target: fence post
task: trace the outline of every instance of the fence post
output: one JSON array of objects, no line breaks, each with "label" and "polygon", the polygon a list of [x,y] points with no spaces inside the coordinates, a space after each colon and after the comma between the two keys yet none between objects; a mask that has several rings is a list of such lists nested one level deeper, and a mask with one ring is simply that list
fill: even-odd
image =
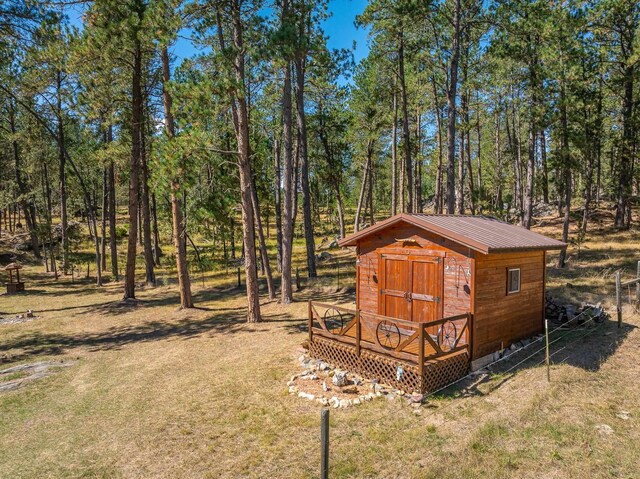
[{"label": "fence post", "polygon": [[622,328],[622,315],[621,292],[621,272],[618,270],[615,277],[616,285],[616,306],[617,314],[618,328]]},{"label": "fence post", "polygon": [[295,279],[296,283],[296,291],[300,291],[301,287],[300,284],[299,267],[296,267]]},{"label": "fence post", "polygon": [[241,274],[239,266],[237,269],[237,287],[240,288],[241,288]]},{"label": "fence post", "polygon": [[361,339],[361,332],[360,315],[359,310],[356,310],[355,316],[356,326],[356,351],[357,357],[360,357],[361,351],[361,347],[360,343]]},{"label": "fence post", "polygon": [[328,408],[323,408],[321,414],[321,471],[320,475],[321,479],[328,479],[329,459],[329,412],[330,412]]},{"label": "fence post", "polygon": [[546,362],[547,376],[547,381],[550,382],[550,367],[549,346],[549,340],[548,325],[548,321],[549,320],[545,319],[545,335],[546,343],[545,347],[546,353],[545,352],[546,358],[545,357]]}]

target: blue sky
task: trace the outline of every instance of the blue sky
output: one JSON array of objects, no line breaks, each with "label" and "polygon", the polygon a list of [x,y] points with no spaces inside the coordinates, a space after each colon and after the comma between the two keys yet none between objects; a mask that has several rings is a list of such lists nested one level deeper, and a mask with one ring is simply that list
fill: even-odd
[{"label": "blue sky", "polygon": [[[354,23],[357,15],[363,12],[367,4],[367,0],[329,0],[328,7],[331,16],[323,22],[323,26],[328,38],[328,47],[334,49],[345,48],[354,50],[354,58],[357,63],[368,54],[367,30],[356,27]],[[197,54],[197,50],[185,36],[177,40],[173,48],[173,53],[180,60]],[[73,25],[81,26],[81,6],[73,5],[67,12]]]},{"label": "blue sky", "polygon": [[[364,10],[367,4],[367,0],[329,0],[328,5],[328,9],[331,15],[323,23],[323,27],[328,38],[328,46],[332,49],[353,49],[356,64],[368,54],[368,45],[367,41],[368,31],[362,28],[356,28],[354,23],[357,15],[361,14]],[[198,51],[185,36],[178,39],[171,52],[179,59],[183,59],[188,58],[198,53]]]}]

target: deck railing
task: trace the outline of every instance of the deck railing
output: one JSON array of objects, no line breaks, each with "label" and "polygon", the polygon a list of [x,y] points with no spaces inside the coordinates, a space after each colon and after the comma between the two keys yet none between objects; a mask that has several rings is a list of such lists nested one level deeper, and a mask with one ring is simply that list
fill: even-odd
[{"label": "deck railing", "polygon": [[426,322],[414,322],[329,304],[309,301],[309,338],[311,342],[314,335],[355,346],[356,353],[359,357],[363,348],[394,358],[415,363],[422,369],[426,361],[432,360],[464,350],[469,353],[472,314],[466,313]]}]

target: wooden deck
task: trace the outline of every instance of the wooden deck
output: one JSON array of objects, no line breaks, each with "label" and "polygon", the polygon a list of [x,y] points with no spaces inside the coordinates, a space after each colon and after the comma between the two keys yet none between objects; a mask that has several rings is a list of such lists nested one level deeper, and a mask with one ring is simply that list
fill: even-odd
[{"label": "wooden deck", "polygon": [[[466,370],[470,356],[470,345],[469,336],[471,317],[469,313],[427,322],[413,322],[323,303],[309,302],[309,334],[310,348],[315,355],[340,364],[344,367],[350,367],[378,373],[390,382],[401,383],[400,377],[407,371],[411,376],[412,387],[425,391],[429,384],[441,384],[445,381],[458,379],[461,371]],[[426,380],[435,374],[438,381]]]}]

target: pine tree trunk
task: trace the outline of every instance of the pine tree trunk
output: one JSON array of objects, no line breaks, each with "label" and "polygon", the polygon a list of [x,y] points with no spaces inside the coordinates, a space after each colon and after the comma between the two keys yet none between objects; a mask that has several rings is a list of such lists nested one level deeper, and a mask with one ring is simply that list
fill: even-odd
[{"label": "pine tree trunk", "polygon": [[[51,194],[51,190],[48,167],[47,163],[43,161],[44,186],[44,193],[46,204],[47,228],[47,233],[49,241],[49,245],[51,266],[51,271],[56,271],[56,261],[54,251],[54,241],[52,231],[53,211]],[[0,222],[1,224],[1,217]]]},{"label": "pine tree trunk", "polygon": [[527,229],[530,229],[532,220],[533,208],[534,183],[535,167],[535,140],[537,135],[534,127],[530,123],[529,128],[528,151],[526,174],[526,182],[524,204],[522,220],[522,226]]},{"label": "pine tree trunk", "polygon": [[149,179],[149,173],[147,159],[146,136],[144,127],[141,131],[141,201],[143,225],[143,248],[145,260],[145,280],[147,285],[151,286],[155,286],[155,274],[154,269],[155,261],[153,251],[151,233],[151,219],[150,196],[148,183]]},{"label": "pine tree trunk", "polygon": [[106,167],[103,168],[102,189],[102,197],[101,220],[101,236],[100,240],[101,262],[102,270],[106,270],[106,254],[107,218],[109,213],[108,210],[108,172]]},{"label": "pine tree trunk", "polygon": [[243,233],[244,259],[246,281],[247,307],[247,322],[252,323],[261,321],[257,272],[257,262],[255,246],[255,214],[252,202],[252,176],[250,160],[250,153],[249,120],[247,103],[243,92],[245,84],[245,49],[243,43],[243,32],[240,18],[241,12],[238,0],[232,0],[231,12],[233,44],[235,53],[233,68],[236,84],[242,87],[240,91],[234,90],[232,100],[232,109],[234,128],[236,132],[240,186]]},{"label": "pine tree trunk", "polygon": [[[181,308],[193,308],[193,303],[186,254],[186,232],[183,222],[182,210],[179,198],[180,186],[179,182],[184,166],[181,161],[180,170],[175,172],[175,176],[171,180],[171,201],[174,253],[176,260],[176,266],[178,277],[178,284],[180,296],[180,304]],[[165,132],[170,141],[175,136],[175,126],[172,108],[172,97],[167,88],[167,84],[170,80],[170,67],[168,51],[166,46],[163,46],[161,50],[162,73],[163,87],[162,93],[164,110],[165,124]]]},{"label": "pine tree trunk", "polygon": [[443,168],[443,153],[442,130],[442,125],[440,108],[438,100],[437,89],[435,79],[432,75],[431,79],[435,113],[436,125],[436,134],[438,153],[438,158],[435,189],[434,204],[434,210],[436,214],[441,214],[443,210],[443,190],[442,186]]},{"label": "pine tree trunk", "polygon": [[398,113],[397,90],[397,76],[394,74],[393,97],[393,102],[392,106],[393,112],[391,155],[392,160],[391,171],[391,211],[392,215],[396,215],[398,211],[397,203],[398,199],[398,180],[397,176],[398,172],[397,147],[397,129]]},{"label": "pine tree trunk", "polygon": [[[115,281],[119,281],[119,275],[117,251],[116,206],[115,168],[113,160],[110,161],[108,174],[109,190],[109,227],[110,245],[111,267],[112,276]],[[110,125],[109,130],[109,136],[112,137],[112,128]]]},{"label": "pine tree trunk", "polygon": [[154,260],[155,266],[159,267],[161,264],[161,259],[162,253],[160,245],[159,230],[158,226],[157,207],[156,195],[155,192],[151,195],[152,207],[153,235],[154,241],[153,251],[154,253]]},{"label": "pine tree trunk", "polygon": [[623,123],[623,127],[618,176],[617,180],[616,201],[615,227],[619,229],[626,228],[629,221],[626,217],[628,212],[629,198],[631,194],[632,166],[631,168],[633,157],[633,140],[634,134],[633,125],[634,83],[635,69],[632,63],[624,69],[624,81],[623,85],[624,91],[622,105]]},{"label": "pine tree trunk", "polygon": [[414,186],[415,190],[414,195],[414,211],[418,213],[423,213],[422,190],[422,155],[421,150],[422,146],[421,137],[421,122],[422,118],[419,106],[416,111],[416,150],[415,165]]},{"label": "pine tree trunk", "polygon": [[[283,223],[282,254],[281,297],[281,303],[286,304],[292,303],[292,254],[294,230],[294,205],[296,193],[296,184],[294,177],[293,136],[291,74],[291,61],[286,61],[283,74],[283,85],[282,108],[284,153],[283,162]],[[284,22],[289,14],[289,0],[282,0],[282,16]]]},{"label": "pine tree trunk", "polygon": [[[480,103],[480,94],[477,90],[477,101],[476,122],[476,126],[477,148],[476,152],[477,156],[476,162],[477,166],[477,185],[478,199],[482,201],[485,197],[484,193],[484,189],[482,175],[481,148],[481,126]],[[481,209],[481,205],[478,212],[482,213]]]},{"label": "pine tree trunk", "polygon": [[500,113],[498,109],[496,109],[496,122],[495,144],[496,166],[496,182],[495,205],[496,209],[501,210],[503,209],[503,202],[502,195],[503,181],[502,147],[500,135]]},{"label": "pine tree trunk", "polygon": [[[568,238],[570,222],[571,196],[572,185],[571,184],[572,179],[569,143],[568,108],[566,94],[566,82],[563,71],[561,76],[560,95],[560,116],[561,138],[560,153],[562,164],[565,199],[565,205],[562,239],[564,243],[568,243]],[[559,254],[557,264],[558,268],[564,268],[566,259],[566,249],[562,249]]]},{"label": "pine tree trunk", "polygon": [[540,152],[542,171],[542,180],[543,200],[545,204],[549,204],[549,189],[548,170],[546,148],[546,138],[544,128],[539,132]]},{"label": "pine tree trunk", "polygon": [[[466,149],[466,125],[460,125],[459,132],[459,155],[460,155],[458,163],[458,181],[456,189],[456,207],[458,214],[465,214],[465,204],[464,200],[465,190],[464,186],[466,177],[465,173],[466,163],[465,159]],[[460,107],[460,115],[463,121],[467,110],[467,96],[465,91],[461,92]]]},{"label": "pine tree trunk", "polygon": [[[308,275],[311,279],[317,277],[315,257],[315,249],[311,202],[311,197],[309,181],[309,163],[307,147],[307,138],[306,117],[304,105],[305,59],[298,56],[295,62],[296,84],[295,95],[296,93],[297,121],[297,125],[299,134],[298,141],[300,151],[301,173],[300,171],[303,205],[303,218],[305,241],[306,246]],[[300,21],[302,31],[305,22]]]},{"label": "pine tree trunk", "polygon": [[362,180],[360,193],[355,215],[354,228],[354,232],[359,231],[361,212],[364,204],[365,194],[368,188],[368,179],[370,171],[371,164],[371,160],[372,140],[369,140],[367,147],[367,159],[365,165],[365,169]]},{"label": "pine tree trunk", "polygon": [[344,238],[346,234],[344,210],[343,201],[340,189],[340,182],[336,177],[333,182],[334,191],[336,195],[336,201],[339,219],[339,224],[340,238]]},{"label": "pine tree trunk", "polygon": [[36,230],[36,222],[35,209],[32,204],[28,203],[26,199],[27,192],[27,188],[22,175],[21,157],[18,143],[16,136],[15,108],[10,104],[9,111],[9,116],[10,130],[13,136],[11,143],[14,159],[14,163],[16,183],[20,197],[19,203],[23,212],[25,221],[30,237],[31,244],[35,257],[39,259],[41,258],[40,250]]},{"label": "pine tree trunk", "polygon": [[282,242],[283,238],[282,225],[282,195],[281,182],[282,180],[280,158],[280,144],[278,138],[274,138],[274,146],[273,151],[274,159],[275,181],[274,187],[275,195],[275,211],[276,233],[277,268],[278,272],[282,272]]},{"label": "pine tree trunk", "polygon": [[62,74],[59,69],[56,73],[57,91],[57,102],[56,109],[58,114],[57,123],[59,171],[60,206],[61,228],[62,262],[62,270],[66,275],[69,265],[69,249],[68,226],[67,200],[66,181],[66,157],[60,145],[65,145],[64,129],[62,119]]},{"label": "pine tree trunk", "polygon": [[455,211],[455,163],[456,138],[456,100],[457,88],[458,66],[460,51],[460,28],[461,0],[454,0],[453,19],[453,38],[451,52],[451,61],[449,71],[449,84],[447,90],[447,116],[448,120],[447,131],[447,190],[446,201],[448,214],[453,214]]},{"label": "pine tree trunk", "polygon": [[268,297],[272,300],[276,298],[276,293],[273,281],[273,278],[269,260],[260,212],[260,206],[254,181],[252,177],[252,204],[255,216],[256,226],[258,233],[259,246],[262,263],[263,272],[265,275],[267,283]]},{"label": "pine tree trunk", "polygon": [[467,107],[465,111],[466,139],[466,170],[469,192],[470,207],[472,215],[476,215],[476,194],[474,186],[474,178],[472,169],[471,154],[471,129],[470,125],[469,102],[470,95],[467,90]]},{"label": "pine tree trunk", "polygon": [[131,129],[131,151],[128,202],[129,226],[127,246],[127,256],[125,269],[124,292],[123,300],[135,299],[135,277],[138,231],[138,213],[139,173],[141,153],[141,134],[143,119],[143,99],[141,83],[142,79],[142,51],[139,39],[136,39],[134,44],[131,103],[132,124]]},{"label": "pine tree trunk", "polygon": [[413,176],[413,168],[409,121],[408,104],[404,60],[404,34],[402,30],[400,32],[400,41],[398,54],[399,66],[399,76],[401,91],[401,97],[403,120],[403,139],[405,154],[406,187],[407,191],[407,206],[406,211],[410,213],[414,213]]}]

